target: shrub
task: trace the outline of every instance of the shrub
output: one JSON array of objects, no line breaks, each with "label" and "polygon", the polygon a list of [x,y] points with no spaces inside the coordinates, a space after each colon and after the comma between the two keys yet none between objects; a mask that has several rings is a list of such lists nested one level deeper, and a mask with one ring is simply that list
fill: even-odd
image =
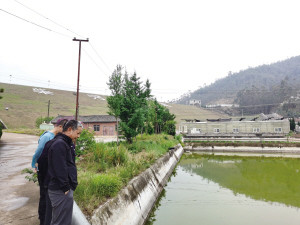
[{"label": "shrub", "polygon": [[97,143],[94,151],[93,153],[94,157],[93,161],[98,163],[97,168],[98,171],[104,171],[109,167],[113,167],[123,165],[128,161],[128,152],[124,146],[117,147],[117,146],[110,147],[106,144],[102,143]]},{"label": "shrub", "polygon": [[111,197],[116,195],[122,186],[122,182],[119,177],[116,176],[111,174],[96,174],[98,175],[94,175],[91,180],[91,189],[92,193],[97,194],[104,197]]},{"label": "shrub", "polygon": [[51,119],[52,121],[54,117],[38,117],[36,120],[36,126],[38,129],[43,122],[50,123],[51,121]]},{"label": "shrub", "polygon": [[0,139],[2,135],[2,124],[0,122]]},{"label": "shrub", "polygon": [[94,148],[94,147],[96,143],[94,138],[94,134],[86,129],[83,129],[81,134],[79,138],[77,139],[76,143],[76,147],[75,152],[76,150],[76,155],[79,156],[85,153],[86,150],[90,150],[90,149]]},{"label": "shrub", "polygon": [[176,132],[176,124],[175,126],[176,122],[174,120],[171,120],[167,121],[163,128],[163,131],[168,134],[174,136],[175,136]]}]

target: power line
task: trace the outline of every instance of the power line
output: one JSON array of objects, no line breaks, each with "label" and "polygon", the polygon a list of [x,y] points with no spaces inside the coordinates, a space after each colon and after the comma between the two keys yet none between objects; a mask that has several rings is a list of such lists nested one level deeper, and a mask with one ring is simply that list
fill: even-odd
[{"label": "power line", "polygon": [[[43,26],[14,14],[2,9],[0,9],[2,11],[8,14],[26,22],[48,31],[53,32],[66,37],[71,38],[72,38],[71,36],[58,32],[47,27]],[[14,1],[18,3],[20,3],[19,4],[33,12],[59,26],[72,33],[82,37],[82,35],[80,35],[64,26],[45,16],[35,10],[32,9],[16,0]],[[108,70],[111,74],[111,71],[108,65],[107,64],[97,51],[89,41],[91,47],[96,54],[97,55]],[[107,75],[95,60],[86,52],[88,56],[96,65],[103,73],[107,76]]]},{"label": "power line", "polygon": [[38,15],[50,21],[56,25],[74,34],[78,36],[82,37],[84,36],[80,35],[79,34],[64,26],[45,16],[35,10],[34,10],[31,8],[27,6],[22,3],[20,3],[20,2],[16,0],[14,1],[26,8]]},{"label": "power line", "polygon": [[91,47],[94,51],[96,54],[100,59],[106,67],[110,73],[112,73],[111,69],[109,67],[100,55],[93,46],[90,42],[89,43]]},{"label": "power line", "polygon": [[[56,25],[74,34],[83,38],[83,36],[62,25],[38,12],[35,10],[27,6],[22,3],[20,3],[20,2],[16,0],[14,1],[26,8],[38,15],[50,21]],[[89,43],[90,45],[93,50],[100,59],[102,62],[106,67],[111,74],[111,70],[107,64],[97,51],[89,41]]]},{"label": "power line", "polygon": [[52,30],[46,27],[33,22],[21,17],[7,11],[0,8],[0,10],[6,13],[19,19],[29,23],[38,27],[44,29],[48,31],[53,32],[66,37],[70,38],[71,36],[66,35],[62,33]]},{"label": "power line", "polygon": [[90,54],[88,54],[88,53],[84,48],[83,50],[91,60],[98,68],[103,74],[107,76],[103,69],[102,69],[98,63],[94,60]]}]

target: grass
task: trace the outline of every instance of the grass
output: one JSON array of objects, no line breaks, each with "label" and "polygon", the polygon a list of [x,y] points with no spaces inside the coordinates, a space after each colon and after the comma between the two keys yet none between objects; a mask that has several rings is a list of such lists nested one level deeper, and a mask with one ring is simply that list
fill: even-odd
[{"label": "grass", "polygon": [[114,197],[131,179],[151,166],[156,160],[167,152],[170,147],[173,147],[179,143],[173,136],[163,135],[146,135],[138,136],[136,141],[131,144],[125,142],[121,142],[119,147],[117,147],[116,143],[97,143],[93,149],[92,149],[81,158],[77,164],[78,170],[78,180],[79,184],[75,192],[74,197],[79,206],[86,215],[91,215],[94,209],[109,198]]},{"label": "grass", "polygon": [[[54,95],[50,95],[40,94],[33,92],[32,87],[12,84],[0,83],[0,87],[4,89],[4,93],[1,93],[2,99],[1,98],[0,117],[9,128],[18,128],[22,127],[27,128],[35,128],[35,120],[39,117],[46,117],[48,109],[48,101],[50,100],[50,116],[56,117],[58,114],[63,115],[74,115],[75,110],[76,96],[70,91],[66,91],[43,88],[54,93]],[[181,120],[186,118],[191,119],[201,119],[227,117],[223,115],[193,106],[174,104],[168,104],[170,112],[176,115],[177,126],[180,124]],[[80,93],[79,100],[80,98],[80,115],[92,115],[107,114],[108,110],[106,101],[102,100],[98,100],[88,97],[86,93]],[[8,110],[4,109],[8,106]]]},{"label": "grass", "polygon": [[33,135],[40,136],[44,131],[45,130],[37,129],[33,129],[23,128],[20,128],[16,129],[4,129],[3,132],[12,133],[24,134]]}]

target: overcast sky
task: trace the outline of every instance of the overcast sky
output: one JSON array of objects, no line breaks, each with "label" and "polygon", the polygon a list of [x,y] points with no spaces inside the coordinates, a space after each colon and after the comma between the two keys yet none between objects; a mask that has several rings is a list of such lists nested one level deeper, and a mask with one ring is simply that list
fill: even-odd
[{"label": "overcast sky", "polygon": [[[299,11],[300,1],[252,0],[183,0],[83,0],[0,0],[0,23],[1,27],[0,56],[0,82],[20,83],[55,88],[76,89],[77,80],[78,42],[71,41],[73,37],[82,38],[89,38],[90,43],[82,43],[81,78],[81,90],[87,92],[109,94],[106,84],[109,76],[118,63],[125,66],[129,73],[136,71],[138,75],[144,81],[148,78],[152,84],[153,93],[159,101],[171,100],[190,90],[194,90],[205,84],[209,84],[220,78],[225,77],[229,71],[235,72],[263,64],[267,64],[299,55],[300,51],[300,31],[299,27],[300,15]],[[16,16],[36,24],[29,23]]]}]

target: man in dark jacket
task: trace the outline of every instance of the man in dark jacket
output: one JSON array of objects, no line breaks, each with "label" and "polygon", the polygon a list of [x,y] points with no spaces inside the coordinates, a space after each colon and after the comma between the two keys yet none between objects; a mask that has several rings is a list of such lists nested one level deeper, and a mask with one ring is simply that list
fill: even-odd
[{"label": "man in dark jacket", "polygon": [[74,120],[70,120],[65,124],[63,128],[63,132],[57,135],[54,142],[49,149],[48,154],[48,173],[50,180],[48,186],[48,192],[52,207],[52,216],[51,225],[71,225],[73,206],[73,192],[77,186],[77,169],[75,164],[75,160],[73,156],[73,152],[72,145],[80,135],[82,129],[82,125],[78,121]]}]

